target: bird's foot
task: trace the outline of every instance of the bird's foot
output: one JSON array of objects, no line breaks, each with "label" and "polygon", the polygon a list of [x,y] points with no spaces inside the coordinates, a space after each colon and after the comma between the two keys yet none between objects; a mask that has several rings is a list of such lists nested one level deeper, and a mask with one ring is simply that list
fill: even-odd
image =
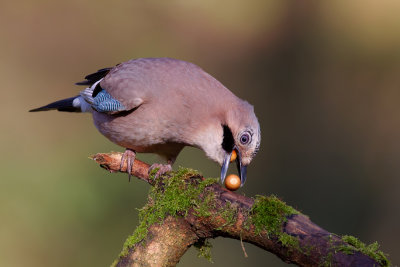
[{"label": "bird's foot", "polygon": [[162,175],[168,172],[172,171],[172,167],[171,164],[163,164],[155,163],[151,165],[148,172],[149,174],[150,175],[153,171],[157,169],[156,174],[155,172],[154,178],[157,178]]},{"label": "bird's foot", "polygon": [[131,174],[133,165],[136,157],[136,153],[134,150],[127,148],[123,154],[121,158],[120,170],[122,171],[125,161],[126,159],[127,165],[126,171],[128,174],[128,178],[130,182],[131,178]]}]

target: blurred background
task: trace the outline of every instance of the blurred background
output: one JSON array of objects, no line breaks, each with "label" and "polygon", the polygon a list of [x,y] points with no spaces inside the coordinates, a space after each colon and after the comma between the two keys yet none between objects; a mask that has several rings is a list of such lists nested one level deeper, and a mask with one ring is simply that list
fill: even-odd
[{"label": "blurred background", "polygon": [[[71,1],[0,1],[0,40],[1,116],[0,243],[0,266],[108,266],[119,253],[127,236],[132,233],[138,222],[137,209],[144,205],[149,186],[135,179],[129,184],[127,175],[106,173],[87,157],[98,152],[123,151],[98,133],[89,115],[51,112],[32,114],[28,110],[59,99],[76,95],[83,88],[73,85],[87,74],[132,58],[145,57],[171,57],[194,62],[213,75],[237,95],[253,104],[262,128],[261,150],[248,170],[248,182],[240,192],[249,196],[257,194],[275,194],[310,217],[316,223],[333,233],[355,235],[368,244],[377,240],[395,265],[400,264],[400,205],[400,104],[400,2],[388,0],[291,1],[287,0],[213,1],[204,0],[138,1]],[[250,244],[245,245],[249,257],[245,259],[239,241],[219,238],[211,241],[214,247],[212,251],[215,266],[287,266],[276,257]],[[186,148],[178,158],[175,168],[180,165],[200,170],[205,176],[218,177],[220,168],[197,149]],[[191,247],[178,266],[211,266],[207,260],[197,258],[197,251]],[[150,162],[158,160],[155,155],[139,155],[140,159]]]}]

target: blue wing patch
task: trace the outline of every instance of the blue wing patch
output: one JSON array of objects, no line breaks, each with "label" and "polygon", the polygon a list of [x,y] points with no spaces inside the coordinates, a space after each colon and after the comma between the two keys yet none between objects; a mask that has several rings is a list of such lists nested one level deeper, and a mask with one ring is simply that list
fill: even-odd
[{"label": "blue wing patch", "polygon": [[96,111],[101,112],[114,112],[126,110],[125,106],[117,100],[113,98],[112,97],[108,92],[103,89],[99,92],[97,94],[93,99],[93,103],[92,106]]}]

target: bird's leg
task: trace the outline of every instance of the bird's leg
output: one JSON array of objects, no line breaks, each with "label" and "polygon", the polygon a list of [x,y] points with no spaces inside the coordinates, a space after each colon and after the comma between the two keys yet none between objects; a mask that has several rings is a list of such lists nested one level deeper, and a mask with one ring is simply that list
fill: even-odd
[{"label": "bird's leg", "polygon": [[132,168],[136,157],[136,153],[134,150],[127,148],[126,149],[121,158],[120,170],[122,170],[125,160],[127,161],[127,165],[126,172],[128,172],[128,178],[130,182],[130,180],[132,175],[131,174]]},{"label": "bird's leg", "polygon": [[172,165],[174,161],[173,159],[169,159],[166,164],[155,163],[150,166],[149,171],[149,175],[154,169],[158,169],[155,175],[155,178],[158,178],[159,176],[171,171],[172,171]]}]

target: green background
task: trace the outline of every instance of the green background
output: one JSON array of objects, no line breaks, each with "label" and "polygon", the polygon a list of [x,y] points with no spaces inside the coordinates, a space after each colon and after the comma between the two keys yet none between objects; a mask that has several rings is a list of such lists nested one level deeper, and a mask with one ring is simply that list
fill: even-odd
[{"label": "green background", "polygon": [[[248,182],[240,192],[249,196],[274,193],[291,205],[308,215],[315,223],[334,233],[355,235],[368,244],[377,240],[395,265],[399,264],[400,210],[400,144],[400,35],[399,2],[386,0],[295,1],[284,0],[262,1],[210,1],[206,0],[136,1],[70,1],[0,1],[0,51],[1,105],[0,160],[1,164],[0,195],[0,266],[108,266],[118,254],[125,239],[137,225],[137,209],[144,205],[149,186],[136,179],[128,184],[127,175],[106,173],[87,157],[98,152],[123,151],[98,133],[89,115],[51,112],[33,114],[26,111],[56,100],[76,95],[82,88],[73,85],[87,74],[132,58],[145,57],[172,57],[194,62],[213,75],[237,95],[253,104],[262,128],[261,150],[248,169]],[[244,258],[239,241],[219,238],[212,241],[214,266],[286,266],[277,257],[250,244],[245,244],[248,258]],[[199,169],[205,176],[219,176],[219,167],[205,157],[202,151],[185,148],[175,164]],[[193,248],[181,260],[180,266],[211,266],[205,259],[198,259]],[[140,159],[151,162],[159,160],[154,155],[139,155]]]}]

